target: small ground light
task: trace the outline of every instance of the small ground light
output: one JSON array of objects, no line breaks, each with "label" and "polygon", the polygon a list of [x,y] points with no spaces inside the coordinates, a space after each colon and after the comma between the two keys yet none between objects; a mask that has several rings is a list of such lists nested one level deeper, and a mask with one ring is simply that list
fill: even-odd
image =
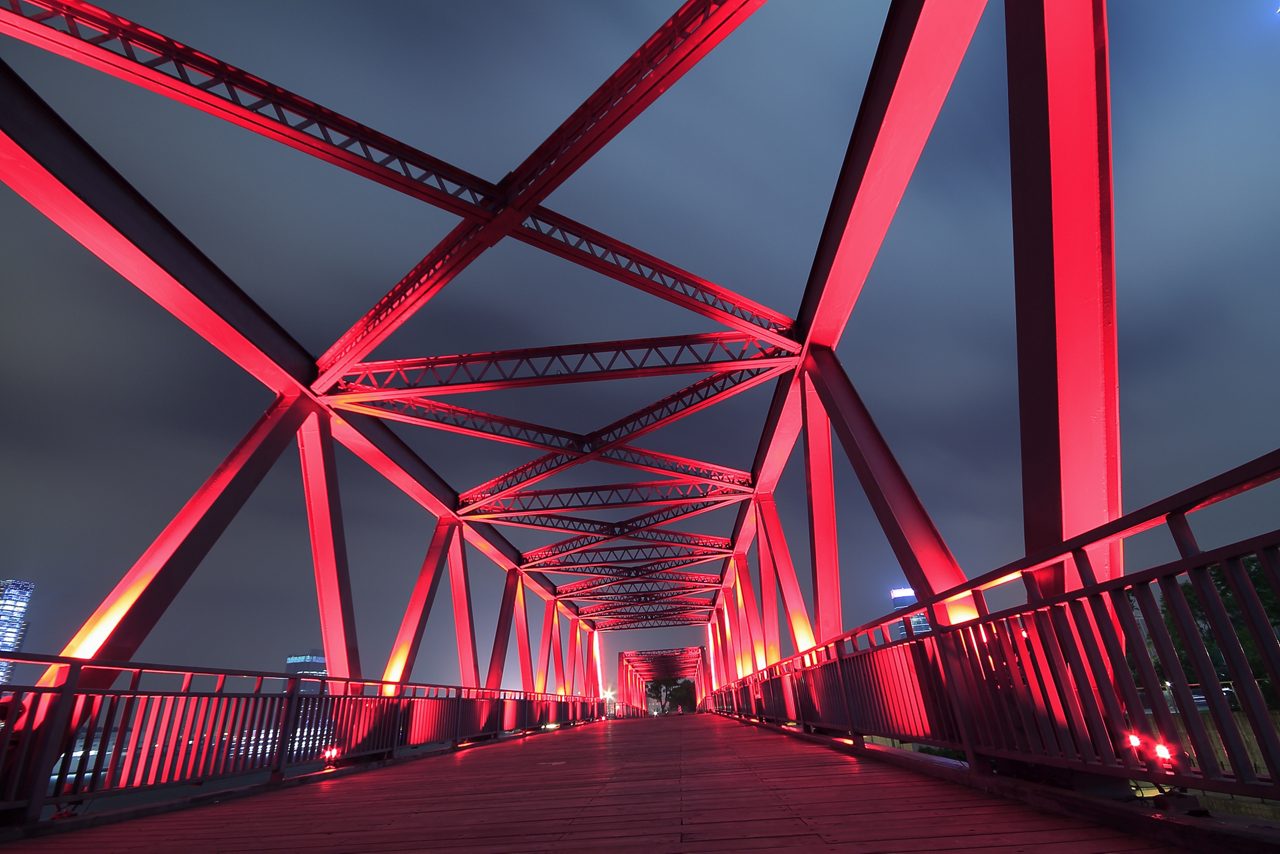
[{"label": "small ground light", "polygon": [[1172,755],[1170,750],[1165,744],[1155,744],[1155,754],[1160,760],[1167,761],[1172,760]]},{"label": "small ground light", "polygon": [[1135,749],[1141,746],[1141,738],[1135,734],[1128,734],[1127,740],[1130,747]]},{"label": "small ground light", "polygon": [[322,758],[331,768],[334,761],[339,756],[339,749],[335,746],[331,746],[322,751]]}]

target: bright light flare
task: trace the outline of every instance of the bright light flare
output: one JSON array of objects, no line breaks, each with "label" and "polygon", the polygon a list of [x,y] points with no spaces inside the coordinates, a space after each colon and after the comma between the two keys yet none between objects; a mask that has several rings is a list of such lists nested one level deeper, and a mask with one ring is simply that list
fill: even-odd
[{"label": "bright light flare", "polygon": [[1173,758],[1169,747],[1163,744],[1155,744],[1155,753],[1158,758],[1163,761],[1169,761]]},{"label": "bright light flare", "polygon": [[1140,736],[1131,733],[1127,737],[1128,745],[1132,748],[1139,748],[1142,742]]}]

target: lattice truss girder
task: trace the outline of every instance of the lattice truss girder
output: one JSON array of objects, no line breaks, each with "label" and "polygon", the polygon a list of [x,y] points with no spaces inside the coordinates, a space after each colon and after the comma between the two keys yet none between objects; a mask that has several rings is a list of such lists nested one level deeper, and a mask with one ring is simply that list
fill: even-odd
[{"label": "lattice truss girder", "polygon": [[[322,558],[335,569],[330,585],[325,641],[354,648],[340,515],[330,463],[324,460],[331,440],[356,441],[337,419],[363,414],[548,451],[543,456],[463,493],[455,506],[433,494],[424,502],[513,572],[519,572],[535,591],[565,603],[567,617],[580,615],[539,570],[588,573],[583,596],[641,596],[640,577],[650,592],[666,585],[684,593],[712,590],[717,576],[679,571],[724,559],[732,545],[727,537],[670,530],[669,523],[746,501],[754,492],[750,472],[635,446],[633,440],[797,368],[800,345],[791,337],[792,319],[541,206],[541,201],[759,6],[761,0],[689,0],[530,156],[496,185],[181,43],[78,0],[0,0],[0,31],[150,89],[461,216],[458,226],[314,363],[319,376],[302,385],[305,370],[271,364],[251,372],[283,396],[301,395],[336,428],[312,440],[322,490],[308,500],[326,509],[325,529],[312,529],[319,586]],[[379,362],[365,361],[368,354],[483,251],[508,235],[686,308],[729,328],[724,332]],[[704,378],[587,435],[446,403],[439,395],[678,374],[705,374]],[[589,460],[656,473],[667,480],[558,489],[534,489],[535,484]],[[509,559],[516,552],[484,523],[573,532],[579,535]],[[361,454],[404,489],[422,489],[408,449],[397,448],[395,469],[375,446]],[[685,620],[696,605],[675,596],[665,612],[648,600],[643,619]],[[635,507],[650,511],[617,523],[591,519],[581,513]],[[641,616],[638,599],[616,619]],[[641,547],[610,547],[617,541],[644,542]],[[469,606],[454,616],[469,622]]]},{"label": "lattice truss girder", "polygon": [[[712,662],[728,678],[777,659],[777,595],[797,650],[816,641],[771,493],[803,431],[818,641],[841,624],[830,438],[838,437],[907,578],[922,596],[962,586],[963,574],[833,354],[985,6],[985,0],[896,0],[892,2],[796,321],[543,207],[546,198],[754,11],[763,0],[689,0],[525,160],[498,183],[488,182],[201,52],[78,0],[0,0],[0,31],[169,97],[459,215],[458,225],[318,358],[307,354],[47,109],[2,67],[0,173],[20,194],[280,397],[129,573],[67,649],[67,654],[128,658],[293,434],[299,435],[326,652],[356,672],[349,586],[331,446],[341,441],[441,520],[396,644],[416,643],[444,566],[450,574],[464,679],[479,680],[462,542],[475,545],[508,572],[487,681],[499,680],[513,620],[522,630],[525,586],[552,601],[550,615],[572,621],[571,650],[595,649],[578,632],[707,623]],[[1070,528],[1116,518],[1119,490],[1105,17],[1102,4],[1043,5],[1029,1],[1007,9],[1013,106],[1015,249],[1024,469],[1049,460],[1024,484],[1028,541],[1055,542]],[[720,323],[730,332],[383,362],[368,361],[373,351],[486,250],[508,236],[521,240]],[[447,394],[683,373],[706,375],[678,391],[586,435],[440,401]],[[771,380],[779,380],[751,472],[635,447],[641,436]],[[543,455],[457,495],[383,423],[397,421],[529,447]],[[556,490],[534,485],[593,460],[653,472],[670,483]],[[671,523],[734,504],[741,507],[730,538],[673,530]],[[520,554],[491,524],[569,530],[578,535]],[[675,576],[697,563],[726,562],[714,600],[700,598],[704,584]],[[582,512],[636,506],[657,508],[618,523],[581,516]],[[758,538],[763,609],[759,609],[745,554]],[[562,571],[592,575],[559,589],[542,574]],[[47,162],[15,136],[52,144]],[[1107,576],[1123,572],[1118,551],[1099,565]],[[967,594],[946,607],[976,613],[977,600]],[[572,595],[591,601],[598,618],[582,617]],[[568,672],[590,672],[589,653]],[[1070,248],[1055,245],[1067,233],[1080,238]],[[1045,578],[1046,594],[1069,581]]]}]

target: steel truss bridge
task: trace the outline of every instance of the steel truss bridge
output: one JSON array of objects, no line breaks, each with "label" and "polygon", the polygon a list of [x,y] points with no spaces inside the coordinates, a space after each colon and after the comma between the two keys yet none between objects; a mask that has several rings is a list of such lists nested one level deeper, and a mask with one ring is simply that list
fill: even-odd
[{"label": "steel truss bridge", "polygon": [[[458,224],[322,354],[309,353],[132,187],[7,66],[0,66],[0,180],[277,397],[56,656],[12,655],[20,676],[0,707],[1,805],[17,824],[33,825],[95,797],[263,774],[273,779],[440,746],[645,712],[645,681],[678,676],[695,680],[701,710],[834,738],[858,751],[874,738],[955,751],[975,779],[1028,767],[1263,798],[1280,798],[1278,736],[1280,531],[1202,548],[1192,530],[1194,513],[1280,476],[1280,450],[1126,514],[1120,491],[1107,26],[1102,0],[1006,3],[1025,558],[979,574],[962,571],[834,352],[986,5],[984,0],[893,0],[807,282],[792,317],[545,207],[546,198],[754,13],[763,0],[688,0],[526,159],[493,183],[136,22],[77,0],[2,0],[0,32],[151,91],[455,215]],[[140,645],[275,461],[295,442],[300,453],[327,680],[134,663]],[[706,333],[380,361],[375,351],[477,258],[503,240],[517,240],[701,316]],[[438,521],[385,664],[357,645],[334,447],[344,446]],[[846,456],[919,603],[850,629],[842,617],[833,465]],[[465,394],[657,376],[687,377],[684,388],[587,433],[513,419],[465,405]],[[759,385],[774,389],[757,455],[747,470],[652,449],[647,435]],[[390,429],[388,421],[528,448],[528,461],[479,484],[449,485]],[[447,576],[462,685],[437,687],[408,681],[434,600]],[[600,632],[687,625],[705,627],[705,644],[692,649],[624,652],[617,663],[617,698],[606,704]],[[781,472],[799,444],[806,476],[811,566],[796,568],[774,499]],[[506,575],[487,669],[476,651],[465,543]],[[1123,541],[1155,527],[1168,531],[1181,557],[1164,565],[1125,568]],[[627,480],[556,487],[556,476],[590,461],[628,470]],[[723,507],[737,510],[731,529],[691,532],[682,523]],[[522,552],[503,535],[510,526],[545,532],[547,544]],[[520,690],[504,688],[504,662],[514,633]],[[542,636],[529,637],[529,597],[543,602]],[[997,587],[1019,603],[993,611],[986,602]],[[797,572],[812,572],[812,596],[803,593]]]}]

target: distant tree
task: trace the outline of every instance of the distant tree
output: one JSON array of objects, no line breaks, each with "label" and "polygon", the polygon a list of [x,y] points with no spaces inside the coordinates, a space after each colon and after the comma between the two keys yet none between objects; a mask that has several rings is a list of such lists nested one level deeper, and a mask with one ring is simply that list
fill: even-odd
[{"label": "distant tree", "polygon": [[696,711],[696,702],[693,683],[688,679],[669,678],[649,682],[646,686],[646,696],[658,704],[660,713],[665,715],[676,708],[682,708],[690,712]]},{"label": "distant tree", "polygon": [[[1222,565],[1213,565],[1208,571],[1213,587],[1221,599],[1253,677],[1257,680],[1270,707],[1280,706],[1280,695],[1269,677],[1259,642],[1244,615],[1244,608],[1228,582]],[[1187,604],[1195,628],[1218,677],[1231,679],[1220,644],[1201,598],[1190,581],[1180,581],[1179,588]],[[1280,601],[1257,557],[1250,555],[1242,560],[1244,572],[1268,619],[1270,632],[1275,635],[1280,624]],[[1160,604],[1163,621],[1172,640],[1180,664],[1188,679],[1203,681],[1204,677],[1195,666],[1188,647],[1188,640],[1183,635],[1166,597]]]},{"label": "distant tree", "polygon": [[680,681],[669,693],[669,703],[673,709],[680,708],[687,712],[696,712],[696,696],[694,682],[685,679]]}]

